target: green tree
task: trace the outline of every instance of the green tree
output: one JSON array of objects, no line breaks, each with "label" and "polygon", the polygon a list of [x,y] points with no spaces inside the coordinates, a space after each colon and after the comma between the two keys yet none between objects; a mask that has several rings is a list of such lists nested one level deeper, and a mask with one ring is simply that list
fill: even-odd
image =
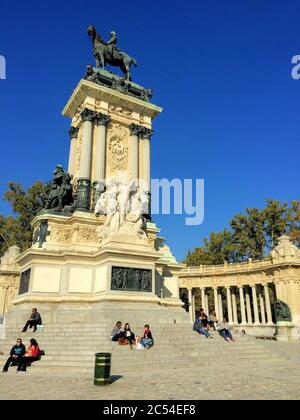
[{"label": "green tree", "polygon": [[0,238],[0,255],[3,255],[9,246],[16,245],[20,247],[22,251],[26,249],[31,245],[32,235],[31,221],[41,209],[43,205],[42,197],[48,193],[49,189],[49,185],[37,180],[31,187],[26,190],[18,183],[14,182],[9,182],[7,191],[4,194],[4,200],[10,203],[14,216],[8,216],[0,215]]},{"label": "green tree", "polygon": [[204,239],[204,246],[198,247],[193,251],[189,251],[184,261],[187,265],[196,266],[201,264],[208,265],[222,264],[225,261],[232,263],[246,261],[251,258],[257,260],[264,258],[277,244],[280,237],[284,234],[288,234],[299,247],[300,243],[300,201],[292,201],[290,205],[285,202],[267,199],[265,209],[250,208],[246,209],[245,213],[235,215],[230,222],[230,230],[225,229],[219,233],[212,232],[209,237]]},{"label": "green tree", "polygon": [[266,245],[269,250],[273,249],[277,244],[279,239],[283,234],[287,233],[288,221],[289,210],[287,202],[281,203],[275,200],[268,199],[266,208],[264,210],[264,228],[266,240]]}]

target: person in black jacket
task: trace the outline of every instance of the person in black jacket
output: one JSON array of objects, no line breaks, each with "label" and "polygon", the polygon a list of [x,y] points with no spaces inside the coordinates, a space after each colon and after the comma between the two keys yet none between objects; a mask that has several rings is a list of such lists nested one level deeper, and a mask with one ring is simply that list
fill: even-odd
[{"label": "person in black jacket", "polygon": [[22,340],[19,338],[16,345],[12,347],[11,351],[10,352],[10,356],[4,366],[2,371],[3,373],[7,372],[10,364],[12,363],[14,366],[21,362],[22,359],[25,354],[26,350],[24,344],[22,344]]},{"label": "person in black jacket", "polygon": [[135,344],[135,334],[131,331],[130,324],[128,323],[125,324],[124,333],[124,339],[127,339],[130,345],[130,349],[134,348],[133,347],[133,344]]},{"label": "person in black jacket", "polygon": [[36,308],[33,308],[32,311],[30,318],[27,322],[22,331],[22,332],[26,332],[28,327],[32,328],[32,327],[34,328],[33,332],[35,332],[37,329],[37,325],[42,325],[42,320],[40,315]]}]

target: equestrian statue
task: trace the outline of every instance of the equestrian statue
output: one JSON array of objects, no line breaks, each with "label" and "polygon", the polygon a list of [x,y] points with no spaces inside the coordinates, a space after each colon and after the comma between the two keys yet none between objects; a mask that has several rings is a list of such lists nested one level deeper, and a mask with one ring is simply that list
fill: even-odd
[{"label": "equestrian statue", "polygon": [[131,81],[130,69],[133,64],[137,68],[137,61],[126,53],[117,48],[117,35],[114,31],[110,33],[111,39],[106,43],[103,38],[97,32],[95,26],[89,26],[87,30],[88,35],[92,42],[93,46],[93,54],[96,60],[96,67],[105,69],[106,64],[109,64],[115,67],[119,67],[124,74],[125,81]]}]

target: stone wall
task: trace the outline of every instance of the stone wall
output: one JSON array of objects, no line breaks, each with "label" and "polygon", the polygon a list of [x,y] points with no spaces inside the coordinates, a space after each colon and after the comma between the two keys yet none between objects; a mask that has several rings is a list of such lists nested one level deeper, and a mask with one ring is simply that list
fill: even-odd
[{"label": "stone wall", "polygon": [[10,248],[5,255],[1,258],[0,269],[0,321],[2,322],[5,313],[10,309],[11,303],[14,300],[18,293],[20,272],[19,266],[15,262],[18,257],[20,253],[20,249],[15,246]]}]

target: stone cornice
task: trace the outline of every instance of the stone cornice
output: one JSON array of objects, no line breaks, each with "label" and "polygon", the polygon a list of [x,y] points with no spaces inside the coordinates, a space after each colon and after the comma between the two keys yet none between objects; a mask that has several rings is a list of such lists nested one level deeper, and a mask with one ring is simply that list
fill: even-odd
[{"label": "stone cornice", "polygon": [[74,91],[63,111],[63,115],[73,119],[76,113],[87,97],[90,97],[97,100],[106,102],[112,105],[120,106],[132,111],[150,117],[152,120],[164,110],[162,108],[152,104],[116,91],[112,89],[97,85],[86,80],[81,80]]}]

